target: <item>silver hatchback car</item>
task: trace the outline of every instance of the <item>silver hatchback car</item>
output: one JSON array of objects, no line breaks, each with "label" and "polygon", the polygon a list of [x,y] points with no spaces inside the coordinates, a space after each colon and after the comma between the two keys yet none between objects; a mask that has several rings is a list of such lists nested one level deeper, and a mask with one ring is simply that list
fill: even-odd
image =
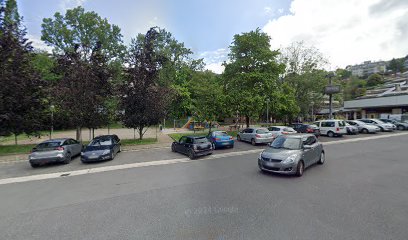
[{"label": "silver hatchback car", "polygon": [[33,148],[31,153],[29,156],[29,162],[33,168],[37,167],[43,164],[57,162],[62,162],[66,164],[70,163],[71,159],[75,156],[80,155],[82,148],[83,148],[81,143],[73,139],[67,138],[62,138],[60,139],[53,139],[45,141],[39,144]]},{"label": "silver hatchback car", "polygon": [[294,134],[292,135],[282,135],[276,138],[270,145],[270,147],[261,152],[258,158],[258,165],[261,171],[263,171],[301,176],[303,175],[304,169],[316,163],[321,164],[325,163],[325,153],[322,145],[313,134]]},{"label": "silver hatchback car", "polygon": [[254,145],[262,143],[271,143],[274,139],[273,135],[268,129],[264,128],[246,128],[237,134],[237,140],[240,141],[245,141],[249,142],[253,145]]}]

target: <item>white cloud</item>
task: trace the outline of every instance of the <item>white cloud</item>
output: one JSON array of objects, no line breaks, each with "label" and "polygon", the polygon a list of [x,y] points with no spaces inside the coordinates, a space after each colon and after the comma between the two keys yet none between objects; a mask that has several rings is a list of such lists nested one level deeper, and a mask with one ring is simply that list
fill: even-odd
[{"label": "white cloud", "polygon": [[282,16],[274,20],[269,21],[262,30],[272,37],[271,45],[274,49],[284,47],[295,41],[303,41],[308,44],[312,44],[322,51],[325,56],[328,57],[332,65],[336,67],[345,67],[346,65],[359,63],[368,60],[386,60],[396,57],[405,56],[408,52],[408,1],[404,0],[375,0],[371,1],[351,0],[293,0],[290,9],[290,14]]},{"label": "white cloud", "polygon": [[271,7],[264,7],[264,12],[267,14],[271,13],[272,9]]},{"label": "white cloud", "polygon": [[82,6],[85,2],[87,0],[61,0],[60,4],[59,5],[60,9],[64,12],[68,9],[74,8],[78,6]]},{"label": "white cloud", "polygon": [[220,74],[224,71],[224,66],[222,66],[222,63],[227,60],[227,58],[228,50],[224,48],[221,48],[214,51],[209,51],[203,52],[199,54],[199,58],[203,58],[206,65],[205,68],[214,72]]},{"label": "white cloud", "polygon": [[33,35],[28,34],[27,37],[32,43],[32,46],[37,50],[43,50],[48,52],[52,52],[52,47],[51,47],[47,45],[42,41],[40,37]]}]

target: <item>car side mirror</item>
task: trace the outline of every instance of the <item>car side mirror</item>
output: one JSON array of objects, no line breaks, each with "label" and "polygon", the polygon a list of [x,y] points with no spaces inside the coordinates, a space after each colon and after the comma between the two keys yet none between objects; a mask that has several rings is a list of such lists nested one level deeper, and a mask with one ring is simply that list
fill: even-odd
[{"label": "car side mirror", "polygon": [[310,145],[304,145],[303,148],[305,150],[312,149],[312,146]]}]

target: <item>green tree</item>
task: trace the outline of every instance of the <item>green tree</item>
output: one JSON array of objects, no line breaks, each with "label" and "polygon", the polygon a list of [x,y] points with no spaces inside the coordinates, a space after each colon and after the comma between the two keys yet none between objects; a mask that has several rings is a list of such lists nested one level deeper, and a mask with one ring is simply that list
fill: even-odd
[{"label": "green tree", "polygon": [[213,122],[215,121],[225,114],[224,108],[225,110],[227,106],[224,105],[225,101],[225,96],[222,90],[222,84],[221,80],[219,76],[210,71],[206,71],[202,72],[194,72],[191,83],[191,90],[193,102],[193,106],[194,112],[196,112],[199,118],[203,120],[208,122],[210,127],[210,132]]},{"label": "green tree", "polygon": [[62,77],[58,75],[54,71],[57,65],[57,62],[55,58],[50,54],[44,51],[35,51],[32,55],[32,57],[31,61],[34,69],[40,74],[41,78],[42,79],[48,81],[56,81],[58,80]]},{"label": "green tree", "polygon": [[53,48],[53,52],[58,62],[57,73],[62,76],[55,89],[55,98],[52,100],[58,105],[58,109],[65,111],[69,116],[77,129],[77,139],[81,139],[81,127],[96,128],[108,124],[110,118],[107,104],[112,95],[112,86],[118,82],[116,78],[121,74],[118,68],[121,64],[122,57],[125,49],[119,27],[115,25],[111,25],[106,19],[102,18],[94,12],[86,12],[81,6],[67,11],[64,16],[60,12],[55,13],[53,18],[44,18],[42,26],[42,35],[41,39]]},{"label": "green tree", "polygon": [[344,100],[352,100],[358,97],[362,96],[366,93],[366,89],[367,81],[360,79],[357,77],[352,76],[351,78],[346,81],[343,88],[344,88],[343,93]]},{"label": "green tree", "polygon": [[375,86],[380,84],[383,83],[383,77],[380,75],[376,73],[371,75],[370,75],[367,80],[367,86]]},{"label": "green tree", "polygon": [[326,71],[322,70],[328,63],[328,62],[319,50],[312,46],[308,46],[301,42],[294,42],[288,47],[282,50],[282,54],[280,57],[280,61],[285,64],[286,68],[284,78],[284,82],[286,82],[294,89],[297,103],[300,108],[300,115],[306,117],[310,114],[312,106],[316,109],[320,108],[323,104],[324,96],[322,93],[324,86],[326,86],[328,82]]},{"label": "green tree", "polygon": [[8,135],[12,133],[16,136],[15,141],[17,145],[17,135],[22,133],[31,134],[41,129],[41,123],[43,107],[42,101],[43,99],[43,90],[44,82],[41,81],[39,76],[36,72],[31,63],[32,46],[25,37],[26,31],[22,24],[22,19],[19,15],[16,2],[15,0],[8,0],[5,2],[0,0],[0,99],[0,135]]},{"label": "green tree", "polygon": [[387,69],[391,70],[394,74],[398,73],[399,72],[403,72],[404,70],[404,60],[403,58],[397,59],[393,58],[389,63],[387,67]]},{"label": "green tree", "polygon": [[270,37],[258,28],[254,31],[235,35],[232,43],[230,46],[229,61],[224,63],[225,69],[223,76],[223,85],[225,93],[228,95],[227,99],[229,108],[233,111],[237,111],[246,118],[246,125],[249,126],[251,118],[258,118],[266,107],[266,100],[270,94],[277,90],[277,80],[280,74],[284,73],[284,65],[276,63],[279,52],[270,50]]}]

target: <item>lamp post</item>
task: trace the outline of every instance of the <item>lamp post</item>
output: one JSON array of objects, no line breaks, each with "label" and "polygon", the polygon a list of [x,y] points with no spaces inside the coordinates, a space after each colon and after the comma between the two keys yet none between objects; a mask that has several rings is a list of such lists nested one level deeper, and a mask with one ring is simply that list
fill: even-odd
[{"label": "lamp post", "polygon": [[54,105],[50,105],[51,117],[51,124],[50,135],[50,139],[52,139],[53,129],[54,116],[53,115],[55,107]]},{"label": "lamp post", "polygon": [[269,104],[270,100],[268,97],[266,101],[267,105],[267,121],[266,122],[268,126],[269,124]]}]

